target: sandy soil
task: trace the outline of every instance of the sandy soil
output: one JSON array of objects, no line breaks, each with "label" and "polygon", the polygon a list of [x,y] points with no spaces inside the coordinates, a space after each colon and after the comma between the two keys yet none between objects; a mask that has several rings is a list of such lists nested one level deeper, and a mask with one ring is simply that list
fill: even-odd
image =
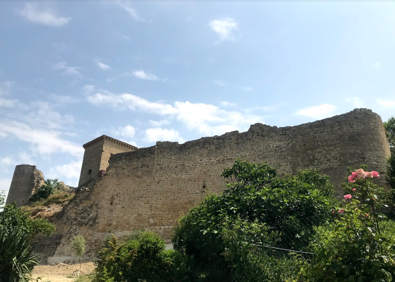
[{"label": "sandy soil", "polygon": [[70,282],[74,281],[78,276],[76,275],[84,275],[89,274],[93,272],[95,268],[94,264],[91,262],[86,262],[81,264],[81,270],[80,268],[80,264],[74,264],[70,265],[62,263],[60,263],[53,265],[39,265],[35,267],[32,273],[34,280],[41,276],[42,282]]}]

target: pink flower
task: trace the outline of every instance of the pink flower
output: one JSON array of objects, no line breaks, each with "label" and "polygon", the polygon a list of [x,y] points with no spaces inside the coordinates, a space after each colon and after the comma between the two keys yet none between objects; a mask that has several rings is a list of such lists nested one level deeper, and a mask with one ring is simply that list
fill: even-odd
[{"label": "pink flower", "polygon": [[378,172],[376,171],[372,171],[371,173],[372,177],[379,177],[380,176]]},{"label": "pink flower", "polygon": [[366,217],[369,217],[369,214],[366,214]]},{"label": "pink flower", "polygon": [[362,178],[362,179],[366,178],[366,172],[362,169],[357,169],[356,171],[357,177],[358,179]]},{"label": "pink flower", "polygon": [[358,173],[357,175],[357,172],[352,172],[352,176],[355,177],[357,177]]},{"label": "pink flower", "polygon": [[348,178],[349,182],[354,183],[355,181],[355,177],[352,175],[351,174]]},{"label": "pink flower", "polygon": [[352,197],[352,195],[350,194],[346,194],[348,195],[344,195],[344,197],[347,201],[347,199],[351,199]]},{"label": "pink flower", "polygon": [[333,214],[336,212],[332,211],[332,215]]},{"label": "pink flower", "polygon": [[343,209],[339,210],[339,213],[344,213],[345,211],[346,210]]},{"label": "pink flower", "polygon": [[356,190],[356,188],[354,188],[351,190],[355,192]]}]

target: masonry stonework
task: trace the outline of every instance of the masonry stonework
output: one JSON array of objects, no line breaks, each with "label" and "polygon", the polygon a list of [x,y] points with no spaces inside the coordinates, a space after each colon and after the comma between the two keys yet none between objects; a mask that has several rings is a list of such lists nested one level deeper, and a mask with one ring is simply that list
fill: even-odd
[{"label": "masonry stonework", "polygon": [[79,187],[86,185],[85,186],[99,178],[99,172],[107,169],[108,165],[108,161],[111,155],[114,154],[126,152],[133,151],[137,149],[137,147],[131,145],[105,135],[103,135],[83,145],[85,150],[84,155],[81,171],[79,183]]},{"label": "masonry stonework", "polygon": [[42,172],[36,169],[36,166],[32,165],[16,165],[10,188],[7,198],[6,204],[11,204],[16,203],[16,206],[19,207],[29,204],[29,199],[36,190],[43,185],[45,180]]},{"label": "masonry stonework", "polygon": [[[256,163],[264,162],[278,169],[279,174],[295,174],[298,170],[316,168],[322,173],[329,175],[337,193],[341,194],[341,185],[346,175],[348,166],[356,168],[363,164],[368,164],[370,170],[375,170],[384,176],[386,169],[386,160],[391,155],[380,116],[367,109],[357,109],[346,114],[298,126],[277,128],[261,124],[253,124],[247,132],[240,133],[236,131],[219,136],[207,137],[181,144],[174,142],[159,142],[154,146],[117,154],[111,156],[106,175],[95,182],[90,190],[80,190],[75,197],[53,221],[57,224],[57,235],[63,235],[54,255],[66,256],[71,254],[70,244],[73,236],[79,233],[87,239],[87,251],[95,254],[106,236],[113,234],[117,236],[127,235],[130,231],[143,229],[152,230],[160,234],[165,240],[169,241],[177,220],[191,208],[205,198],[208,192],[221,193],[227,184],[220,176],[224,169],[231,166],[236,159],[245,160]],[[378,181],[384,185],[382,176]]]}]

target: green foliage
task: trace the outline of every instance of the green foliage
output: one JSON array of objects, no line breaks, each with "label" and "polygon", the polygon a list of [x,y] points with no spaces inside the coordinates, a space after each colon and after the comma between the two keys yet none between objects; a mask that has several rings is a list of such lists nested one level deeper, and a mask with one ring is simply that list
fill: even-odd
[{"label": "green foliage", "polygon": [[387,182],[392,189],[394,196],[393,194],[394,201],[395,199],[395,147],[391,147],[393,148],[390,148],[391,154],[390,158],[388,159],[387,176]]},{"label": "green foliage", "polygon": [[391,117],[388,121],[383,123],[386,133],[388,141],[390,145],[390,147],[395,147],[395,117]]},{"label": "green foliage", "polygon": [[60,181],[59,183],[58,179],[48,179],[44,182],[46,183],[40,187],[30,198],[29,201],[34,202],[41,201],[39,200],[47,199],[50,195],[54,194],[56,190],[58,190],[60,186]]},{"label": "green foliage", "polygon": [[150,232],[136,232],[131,234],[127,240],[122,243],[118,243],[117,239],[113,236],[106,239],[100,251],[96,262],[97,268],[97,273],[96,280],[105,282],[112,281],[153,281],[157,282],[174,281],[185,281],[188,271],[183,263],[182,256],[176,252],[172,250],[165,251],[165,243],[157,234]]},{"label": "green foliage", "polygon": [[73,250],[75,255],[76,256],[80,258],[84,256],[85,252],[85,242],[86,242],[83,236],[82,235],[78,235],[73,238],[72,247]]},{"label": "green foliage", "polygon": [[52,235],[55,230],[55,226],[46,220],[37,218],[38,219],[30,219],[28,214],[13,204],[11,205],[6,205],[0,213],[0,234],[4,234],[7,235],[12,229],[17,228],[23,233],[27,234],[29,238],[32,238],[38,234],[44,234],[48,236]]},{"label": "green foliage", "polygon": [[5,191],[0,191],[0,209],[3,208],[5,201]]},{"label": "green foliage", "polygon": [[383,189],[373,184],[370,178],[361,178],[352,183],[348,182],[345,186],[346,192],[353,198],[342,201],[338,210],[333,212],[334,221],[317,228],[317,233],[310,246],[315,255],[309,266],[305,267],[304,277],[308,277],[308,281],[384,281],[393,281],[395,270],[395,239],[394,234],[395,222],[386,220],[385,216],[379,212],[379,207],[383,205],[378,194],[382,193]]},{"label": "green foliage", "polygon": [[[30,219],[27,213],[18,208],[14,205],[5,205],[3,209],[0,212],[0,281],[28,281],[31,272],[34,266],[38,264],[38,260],[32,253],[32,248],[30,244],[33,237],[40,233],[50,235],[54,232],[55,226],[42,219]],[[0,193],[0,207],[2,207],[4,203],[4,195]]]},{"label": "green foliage", "polygon": [[29,234],[16,227],[12,227],[7,233],[3,232],[0,232],[0,281],[19,282],[29,281],[30,274],[34,266],[38,264],[37,258],[33,256],[31,247],[29,242]]},{"label": "green foliage", "polygon": [[[319,175],[317,170],[303,171],[294,176],[287,176],[282,179],[278,178],[276,170],[265,164],[258,165],[246,162],[236,161],[232,167],[224,170],[222,177],[235,183],[228,184],[227,188],[221,196],[211,195],[198,206],[194,208],[184,217],[180,221],[173,238],[175,249],[184,255],[192,270],[201,281],[226,281],[235,276],[244,276],[243,269],[252,269],[258,267],[259,271],[251,271],[249,279],[257,281],[269,273],[262,267],[265,263],[254,254],[254,245],[268,244],[272,246],[279,244],[283,247],[290,249],[301,249],[307,246],[311,237],[315,232],[314,227],[326,221],[335,204],[335,198],[328,177]],[[233,236],[237,242],[227,239],[237,226],[241,237]],[[293,230],[294,234],[290,237],[287,230]],[[238,249],[241,245],[245,249]],[[269,233],[266,228],[271,228]]]}]

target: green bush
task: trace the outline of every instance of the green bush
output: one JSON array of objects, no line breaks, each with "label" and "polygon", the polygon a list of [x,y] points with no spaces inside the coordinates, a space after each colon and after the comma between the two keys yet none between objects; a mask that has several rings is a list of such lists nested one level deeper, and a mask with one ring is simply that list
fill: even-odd
[{"label": "green bush", "polygon": [[43,233],[49,235],[54,231],[54,225],[48,223],[47,221],[40,219],[31,220],[26,213],[19,209],[14,205],[9,205],[3,206],[4,202],[4,194],[0,192],[0,208],[4,208],[0,212],[0,281],[28,281],[31,272],[33,268],[38,262],[37,258],[32,253],[32,248],[30,244],[33,237],[39,233]]},{"label": "green bush", "polygon": [[0,232],[0,281],[14,282],[29,281],[30,274],[34,266],[38,264],[38,260],[32,253],[32,248],[29,239],[29,234],[16,227],[12,227],[8,233]]},{"label": "green bush", "polygon": [[[254,271],[250,271],[249,279],[258,281],[269,274],[271,270],[265,269],[261,258],[254,254],[254,246],[267,244],[271,246],[278,246],[283,248],[300,250],[308,246],[311,238],[315,232],[314,226],[320,225],[327,220],[336,202],[333,192],[333,187],[329,182],[329,177],[319,175],[317,170],[303,171],[294,176],[287,176],[282,179],[278,178],[276,170],[265,164],[253,164],[246,162],[236,161],[232,167],[224,170],[222,176],[227,180],[232,182],[221,196],[211,195],[181,219],[173,237],[175,249],[182,253],[196,277],[201,281],[228,281],[238,277],[246,279],[242,268],[259,267]],[[237,240],[225,240],[233,231],[236,221],[239,225]],[[245,266],[236,264],[240,262],[247,263]],[[237,246],[246,248],[238,250]],[[293,260],[292,256],[286,259]],[[245,257],[239,256],[245,253]]]},{"label": "green bush", "polygon": [[395,239],[394,235],[395,223],[386,219],[384,215],[379,212],[382,199],[376,195],[383,193],[383,188],[374,185],[371,178],[362,170],[357,170],[358,176],[352,177],[345,186],[347,190],[344,201],[340,202],[340,207],[332,214],[334,221],[317,228],[317,233],[310,246],[315,255],[309,266],[305,267],[304,276],[310,281],[329,281],[333,282],[340,281],[393,281],[395,270]]},{"label": "green bush", "polygon": [[12,229],[17,228],[22,232],[27,234],[31,239],[38,234],[44,234],[48,236],[52,235],[55,230],[55,226],[44,219],[36,218],[38,219],[30,219],[28,213],[13,205],[6,205],[0,213],[0,234],[4,234],[7,235]]},{"label": "green bush", "polygon": [[96,280],[105,282],[112,281],[126,281],[130,282],[147,281],[157,282],[178,281],[185,281],[187,270],[183,264],[182,256],[174,251],[170,250],[165,251],[165,242],[156,234],[152,232],[136,232],[131,234],[127,240],[122,243],[118,243],[117,239],[113,236],[106,239],[100,251],[96,262],[97,268]]},{"label": "green bush", "polygon": [[60,185],[60,181],[59,183],[58,179],[48,179],[44,182],[46,183],[40,187],[30,198],[29,200],[32,202],[36,202],[41,200],[46,199],[51,195],[54,194],[57,189],[59,189]]}]

